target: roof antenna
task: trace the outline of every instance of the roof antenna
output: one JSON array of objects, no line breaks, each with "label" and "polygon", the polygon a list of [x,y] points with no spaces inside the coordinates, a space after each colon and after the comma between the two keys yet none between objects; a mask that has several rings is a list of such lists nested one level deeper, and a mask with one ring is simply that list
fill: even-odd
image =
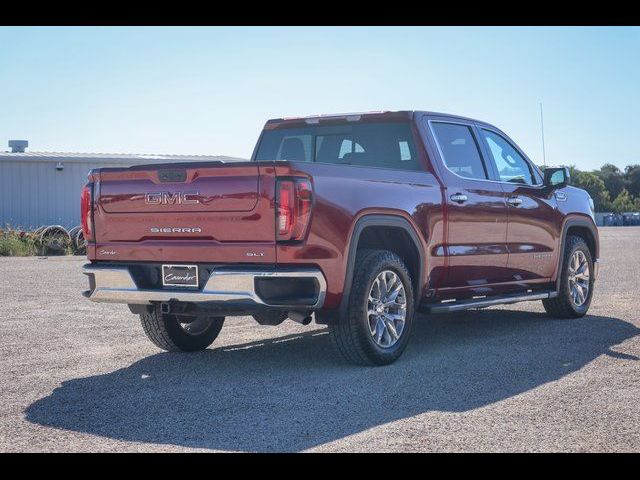
[{"label": "roof antenna", "polygon": [[539,103],[540,109],[540,118],[541,128],[542,146],[543,160],[543,164],[546,168],[546,160],[545,145],[544,132],[543,111],[543,107],[542,102]]}]

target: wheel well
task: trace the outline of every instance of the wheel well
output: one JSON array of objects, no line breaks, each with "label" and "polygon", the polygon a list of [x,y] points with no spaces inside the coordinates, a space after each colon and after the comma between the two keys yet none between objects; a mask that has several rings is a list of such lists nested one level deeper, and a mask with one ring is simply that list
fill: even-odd
[{"label": "wheel well", "polygon": [[420,254],[409,233],[404,228],[389,226],[370,226],[363,229],[358,240],[357,251],[364,249],[382,249],[391,251],[397,254],[403,261],[411,274],[414,292],[416,299],[420,296],[419,286],[420,272]]},{"label": "wheel well", "polygon": [[589,228],[581,226],[570,226],[567,231],[567,237],[570,235],[578,236],[584,239],[588,247],[594,262],[597,258],[596,245],[595,239],[593,233]]}]

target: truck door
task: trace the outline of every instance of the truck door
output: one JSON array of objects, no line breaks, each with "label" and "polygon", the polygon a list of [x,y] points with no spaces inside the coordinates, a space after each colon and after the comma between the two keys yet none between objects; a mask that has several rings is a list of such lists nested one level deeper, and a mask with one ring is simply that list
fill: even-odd
[{"label": "truck door", "polygon": [[544,282],[553,276],[555,270],[562,223],[562,217],[557,208],[557,200],[554,194],[544,188],[542,175],[516,146],[501,132],[491,127],[479,124],[478,129],[484,150],[496,173],[497,178],[506,194],[508,217],[507,242],[509,251],[508,266],[511,282],[536,281]]},{"label": "truck door", "polygon": [[438,294],[442,296],[466,294],[471,295],[488,295],[494,293],[495,285],[509,280],[507,265],[508,258],[507,241],[507,210],[504,192],[500,184],[491,180],[493,173],[483,157],[475,125],[471,121],[434,117],[425,117],[427,129],[433,138],[439,158],[434,162],[445,185],[445,204],[447,211],[447,236],[441,252],[448,260],[448,272],[438,289]]}]

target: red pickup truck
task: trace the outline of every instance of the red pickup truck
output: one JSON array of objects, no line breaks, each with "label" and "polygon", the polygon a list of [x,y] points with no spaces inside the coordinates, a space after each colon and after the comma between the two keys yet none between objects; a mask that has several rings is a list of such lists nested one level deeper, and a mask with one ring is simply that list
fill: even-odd
[{"label": "red pickup truck", "polygon": [[504,132],[487,123],[463,117],[419,111],[397,111],[268,120],[249,162],[160,164],[93,170],[82,192],[81,212],[89,262],[82,271],[89,277],[89,289],[83,294],[94,302],[126,303],[140,317],[146,334],[160,349],[190,351],[207,348],[220,333],[225,317],[251,314],[259,324],[277,325],[288,318],[305,325],[314,320],[327,325],[338,351],[349,361],[360,364],[387,364],[397,359],[408,343],[415,311],[438,313],[539,299],[548,313],[556,317],[578,317],[586,314],[593,295],[600,246],[591,199],[585,191],[570,186],[567,168],[538,169]]}]

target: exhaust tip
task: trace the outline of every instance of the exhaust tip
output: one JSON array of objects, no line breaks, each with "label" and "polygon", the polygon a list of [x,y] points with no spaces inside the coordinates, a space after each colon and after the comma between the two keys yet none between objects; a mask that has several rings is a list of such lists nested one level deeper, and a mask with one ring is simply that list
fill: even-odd
[{"label": "exhaust tip", "polygon": [[302,325],[308,325],[311,323],[312,319],[311,315],[307,312],[301,312],[291,311],[289,312],[288,313],[288,317],[293,321]]}]

